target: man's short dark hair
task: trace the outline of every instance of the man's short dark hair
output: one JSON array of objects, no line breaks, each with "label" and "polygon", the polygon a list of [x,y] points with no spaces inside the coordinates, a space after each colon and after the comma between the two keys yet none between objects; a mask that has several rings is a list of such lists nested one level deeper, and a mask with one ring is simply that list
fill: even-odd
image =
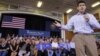
[{"label": "man's short dark hair", "polygon": [[86,2],[81,0],[82,1],[78,1],[77,4],[78,7],[80,3],[85,3],[86,5]]}]

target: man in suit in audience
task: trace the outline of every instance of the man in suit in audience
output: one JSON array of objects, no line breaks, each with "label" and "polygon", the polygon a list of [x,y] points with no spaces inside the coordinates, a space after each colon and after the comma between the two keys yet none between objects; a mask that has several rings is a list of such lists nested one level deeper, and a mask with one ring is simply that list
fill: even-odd
[{"label": "man in suit in audience", "polygon": [[44,56],[45,45],[43,39],[40,39],[38,44],[36,44],[36,48],[38,49],[38,56]]}]

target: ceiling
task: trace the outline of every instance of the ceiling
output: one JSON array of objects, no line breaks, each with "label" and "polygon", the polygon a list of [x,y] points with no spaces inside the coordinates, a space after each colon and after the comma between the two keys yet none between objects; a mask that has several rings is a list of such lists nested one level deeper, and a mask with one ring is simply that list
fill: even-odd
[{"label": "ceiling", "polygon": [[[78,0],[42,0],[43,2],[43,6],[41,8],[37,8],[36,5],[37,5],[37,1],[40,1],[38,0],[0,0],[0,3],[4,3],[10,5],[20,6],[23,7],[27,8],[31,8],[31,10],[34,9],[44,11],[46,12],[55,11],[63,13],[68,9],[70,8],[74,9],[74,13],[76,10],[76,4]],[[85,3],[89,4],[87,6],[89,7],[87,8],[89,12],[90,11],[92,10],[91,5],[92,4],[97,1],[100,1],[98,0],[83,0],[87,2]]]}]

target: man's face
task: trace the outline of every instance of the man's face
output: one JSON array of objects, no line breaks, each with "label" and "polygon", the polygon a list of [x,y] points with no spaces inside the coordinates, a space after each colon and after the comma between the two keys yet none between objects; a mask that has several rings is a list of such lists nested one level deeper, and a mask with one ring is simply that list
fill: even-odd
[{"label": "man's face", "polygon": [[78,7],[77,8],[79,12],[84,13],[86,9],[86,4],[84,3],[79,3]]}]

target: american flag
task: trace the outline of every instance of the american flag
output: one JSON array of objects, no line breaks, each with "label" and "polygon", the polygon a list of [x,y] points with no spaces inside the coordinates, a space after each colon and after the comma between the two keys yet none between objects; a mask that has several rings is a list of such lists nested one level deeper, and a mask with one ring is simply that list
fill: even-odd
[{"label": "american flag", "polygon": [[24,29],[25,27],[25,18],[16,17],[12,16],[4,16],[3,18],[1,27],[14,28]]}]

